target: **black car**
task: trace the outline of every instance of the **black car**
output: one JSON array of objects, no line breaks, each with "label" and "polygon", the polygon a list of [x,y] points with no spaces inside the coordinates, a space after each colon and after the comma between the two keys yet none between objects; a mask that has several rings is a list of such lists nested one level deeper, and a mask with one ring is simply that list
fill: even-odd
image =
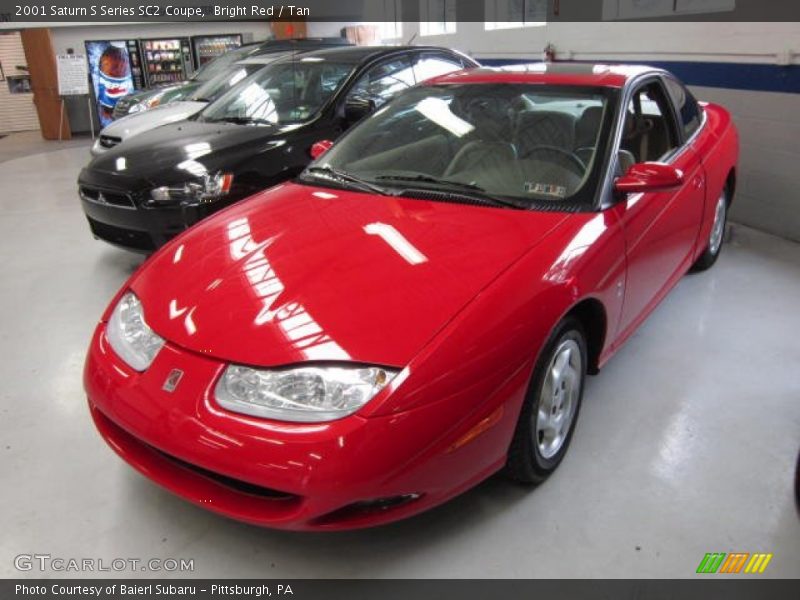
[{"label": "black car", "polygon": [[478,66],[475,61],[455,51],[434,47],[353,47],[306,52],[277,61],[251,75],[194,117],[142,133],[93,159],[81,172],[78,183],[81,202],[94,237],[127,249],[149,253],[200,219],[229,204],[299,174],[311,160],[310,150],[315,141],[335,139],[348,127],[404,89],[438,74]]},{"label": "black car", "polygon": [[281,40],[268,40],[263,42],[251,43],[227,52],[202,66],[189,79],[175,83],[157,86],[137,91],[122,98],[115,105],[112,117],[116,119],[174,101],[183,99],[195,91],[198,87],[232,68],[235,63],[253,56],[294,51],[302,52],[336,46],[353,46],[346,38],[324,37]]}]

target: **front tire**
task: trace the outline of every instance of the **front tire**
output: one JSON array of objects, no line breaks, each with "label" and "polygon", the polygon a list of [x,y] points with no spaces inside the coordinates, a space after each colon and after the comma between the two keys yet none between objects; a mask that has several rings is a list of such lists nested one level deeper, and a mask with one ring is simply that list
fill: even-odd
[{"label": "front tire", "polygon": [[714,220],[706,247],[703,253],[698,257],[691,270],[697,272],[706,270],[713,266],[718,258],[722,248],[723,241],[727,219],[727,215],[730,202],[728,190],[726,186],[721,193],[716,203]]},{"label": "front tire", "polygon": [[585,333],[580,321],[569,316],[557,326],[546,343],[536,364],[509,451],[506,472],[509,477],[522,483],[539,483],[545,480],[558,466],[566,453],[575,428],[583,395],[587,366],[587,349]]}]

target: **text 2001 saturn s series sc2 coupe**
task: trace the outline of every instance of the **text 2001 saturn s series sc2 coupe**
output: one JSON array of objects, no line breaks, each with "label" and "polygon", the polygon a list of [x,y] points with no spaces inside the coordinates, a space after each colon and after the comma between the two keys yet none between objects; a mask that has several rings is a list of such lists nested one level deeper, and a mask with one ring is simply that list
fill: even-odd
[{"label": "text 2001 saturn s series sc2 coupe", "polygon": [[515,480],[536,483],[552,472],[563,458],[576,424],[586,373],[598,370],[689,268],[709,268],[720,252],[727,209],[734,191],[738,141],[729,113],[717,105],[701,105],[668,73],[647,68],[543,65],[509,71],[476,70],[447,75],[408,91],[376,112],[313,163],[298,180],[266,190],[183,233],[149,259],[113,300],[92,338],[84,381],[96,426],[115,451],[146,476],[202,507],[255,524],[292,529],[332,529],[368,526],[401,518],[434,507],[503,468]]}]

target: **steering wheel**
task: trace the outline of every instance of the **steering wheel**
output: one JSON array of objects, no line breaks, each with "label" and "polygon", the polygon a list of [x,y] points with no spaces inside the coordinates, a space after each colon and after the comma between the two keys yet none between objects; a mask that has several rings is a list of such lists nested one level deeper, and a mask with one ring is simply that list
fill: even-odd
[{"label": "steering wheel", "polygon": [[[510,161],[514,161],[516,158],[515,150],[512,144],[501,142],[485,142],[476,140],[469,142],[459,149],[453,158],[445,169],[444,176],[448,177],[468,167],[473,166],[487,155],[492,155],[501,152],[506,152]],[[465,157],[470,157],[470,154],[474,154],[471,165],[462,165],[461,163],[465,162]]]},{"label": "steering wheel", "polygon": [[595,153],[597,149],[593,146],[582,146],[574,150],[574,154],[584,162],[584,164],[588,165]]},{"label": "steering wheel", "polygon": [[574,172],[577,176],[582,177],[586,171],[586,166],[582,159],[573,152],[557,146],[542,145],[531,148],[523,158],[530,158],[537,154],[546,154],[558,156],[558,161],[562,163],[566,169]]}]

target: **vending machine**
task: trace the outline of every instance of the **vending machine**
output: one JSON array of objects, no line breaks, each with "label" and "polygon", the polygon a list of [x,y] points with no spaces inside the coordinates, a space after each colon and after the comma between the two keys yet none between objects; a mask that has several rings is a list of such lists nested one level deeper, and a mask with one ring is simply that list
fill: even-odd
[{"label": "vending machine", "polygon": [[220,34],[216,35],[193,36],[191,40],[193,52],[194,64],[195,68],[198,69],[211,60],[231,50],[238,48],[242,45],[242,36],[239,34]]},{"label": "vending machine", "polygon": [[85,45],[91,83],[99,123],[103,127],[111,123],[113,109],[119,99],[135,90],[144,88],[146,84],[142,67],[142,61],[137,40],[86,40]]},{"label": "vending machine", "polygon": [[142,59],[147,86],[150,87],[178,82],[187,79],[193,72],[191,52],[191,46],[189,38],[162,38],[158,39],[144,39],[140,40]]}]

